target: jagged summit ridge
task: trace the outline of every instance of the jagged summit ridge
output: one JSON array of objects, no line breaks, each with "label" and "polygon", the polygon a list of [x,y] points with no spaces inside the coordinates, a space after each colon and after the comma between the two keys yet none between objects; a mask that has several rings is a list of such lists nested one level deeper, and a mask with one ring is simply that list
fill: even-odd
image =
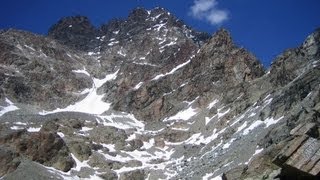
[{"label": "jagged summit ridge", "polygon": [[193,30],[163,8],[155,8],[151,10],[147,10],[143,8],[136,8],[129,14],[127,19],[113,19],[108,24],[104,24],[97,28],[93,26],[87,17],[79,16],[72,16],[63,18],[50,28],[48,34],[51,37],[58,40],[62,43],[77,49],[89,51],[95,48],[94,46],[98,47],[101,42],[97,41],[96,37],[105,37],[106,40],[110,40],[116,36],[124,41],[126,40],[130,40],[130,37],[139,34],[147,32],[145,31],[155,30],[161,32],[165,28],[175,28],[175,31],[181,31],[183,35],[191,39],[199,45],[206,41],[209,37],[208,33],[198,32]]},{"label": "jagged summit ridge", "polygon": [[73,16],[71,17],[65,17],[60,20],[54,25],[49,29],[48,36],[58,40],[59,41],[63,44],[65,44],[77,49],[89,49],[94,48],[94,43],[98,42],[95,38],[98,32],[98,31],[91,23],[87,17],[83,16]]},{"label": "jagged summit ridge", "polygon": [[318,29],[310,35],[307,38],[304,42],[302,46],[306,51],[308,54],[313,55],[320,54],[320,28]]},{"label": "jagged summit ridge", "polygon": [[226,45],[228,46],[232,46],[234,45],[230,32],[226,29],[222,28],[220,29],[214,33],[210,41],[212,43],[218,46]]}]

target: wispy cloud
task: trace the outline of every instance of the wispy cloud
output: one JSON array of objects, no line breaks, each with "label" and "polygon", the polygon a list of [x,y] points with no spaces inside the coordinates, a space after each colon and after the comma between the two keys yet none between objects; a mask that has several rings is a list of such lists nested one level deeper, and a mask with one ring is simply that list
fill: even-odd
[{"label": "wispy cloud", "polygon": [[229,16],[228,11],[221,9],[218,8],[218,4],[217,0],[194,0],[194,2],[192,6],[190,7],[190,11],[189,13],[192,17],[200,20],[204,20],[209,22],[210,24],[215,25],[219,25],[229,19]]}]

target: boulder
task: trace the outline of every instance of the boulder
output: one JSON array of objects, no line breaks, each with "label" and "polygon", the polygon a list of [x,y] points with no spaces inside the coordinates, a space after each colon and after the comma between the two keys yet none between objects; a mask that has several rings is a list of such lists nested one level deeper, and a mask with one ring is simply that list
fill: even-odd
[{"label": "boulder", "polygon": [[299,175],[299,177],[320,177],[320,161],[319,163],[320,157],[320,140],[311,137],[307,135],[303,135],[294,138],[287,146],[282,149],[278,155],[274,158],[273,163],[283,168],[282,176],[287,177],[291,177],[295,175]]},{"label": "boulder", "polygon": [[16,153],[29,159],[40,163],[48,166],[52,166],[60,170],[64,171],[68,171],[72,168],[74,164],[73,160],[69,154],[69,150],[65,143],[61,137],[55,133],[49,132],[28,132],[24,130],[20,130],[18,131],[14,131],[4,136],[0,137],[0,145],[8,147],[12,149],[14,153]]},{"label": "boulder", "polygon": [[87,160],[92,153],[91,150],[90,145],[89,145],[84,142],[76,141],[72,141],[68,143],[68,146],[70,150],[70,152],[74,154],[80,161]]},{"label": "boulder", "polygon": [[119,179],[122,180],[132,180],[130,179],[139,180],[144,180],[145,178],[145,174],[144,170],[137,170],[133,171],[127,172],[121,174]]},{"label": "boulder", "polygon": [[5,174],[9,173],[13,171],[19,166],[20,162],[19,158],[19,154],[15,152],[11,149],[8,147],[1,145],[0,146],[0,177],[5,175]]}]

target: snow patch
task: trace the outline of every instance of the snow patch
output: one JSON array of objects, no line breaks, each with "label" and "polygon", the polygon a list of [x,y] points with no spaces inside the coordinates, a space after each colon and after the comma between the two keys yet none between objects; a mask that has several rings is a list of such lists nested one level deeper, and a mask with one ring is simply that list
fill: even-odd
[{"label": "snow patch", "polygon": [[223,180],[221,175],[217,176],[209,180]]},{"label": "snow patch", "polygon": [[19,108],[15,106],[13,102],[11,102],[7,97],[5,100],[8,105],[9,106],[0,106],[0,117],[6,113],[13,111],[20,109]]},{"label": "snow patch", "polygon": [[236,132],[237,133],[243,130],[243,129],[247,127],[247,121],[246,121],[239,127],[238,128]]},{"label": "snow patch", "polygon": [[140,88],[143,84],[143,82],[140,82],[132,89],[136,90]]},{"label": "snow patch", "polygon": [[126,141],[130,141],[136,139],[136,134],[131,134],[126,140]]},{"label": "snow patch", "polygon": [[124,57],[127,55],[121,50],[120,50],[116,53]]},{"label": "snow patch", "polygon": [[263,121],[266,127],[267,128],[272,125],[277,123],[279,121],[284,118],[283,116],[277,119],[274,119],[272,116],[270,119],[270,117],[266,119]]},{"label": "snow patch", "polygon": [[160,51],[164,49],[166,47],[171,46],[177,44],[177,43],[173,41],[169,43],[164,45],[159,48]]},{"label": "snow patch", "polygon": [[55,110],[50,112],[45,111],[38,113],[41,115],[51,114],[53,113],[70,111],[75,112],[81,112],[91,114],[101,114],[106,111],[110,108],[111,103],[107,103],[102,100],[104,96],[105,95],[98,95],[95,89],[92,89],[90,93],[82,100],[80,101],[63,109],[58,108],[58,109]]},{"label": "snow patch", "polygon": [[190,119],[191,118],[195,115],[197,114],[197,109],[192,109],[194,108],[190,107],[187,109],[183,110],[179,112],[175,115],[168,118],[163,121],[166,122],[164,121],[178,120],[185,120],[185,121]]},{"label": "snow patch", "polygon": [[225,107],[221,107],[223,108],[218,109],[218,115],[217,113],[218,117],[219,118],[225,116],[228,112],[229,114],[230,108],[227,110],[223,112],[220,111]]},{"label": "snow patch", "polygon": [[81,95],[86,94],[90,92],[90,90],[91,89],[87,88],[80,92]]},{"label": "snow patch", "polygon": [[145,63],[137,62],[132,62],[135,64],[145,66],[151,66],[156,67],[158,66],[150,63],[143,62]]},{"label": "snow patch", "polygon": [[110,42],[108,45],[108,46],[112,46],[119,43],[119,41],[112,41],[114,42]]},{"label": "snow patch", "polygon": [[96,53],[92,52],[88,52],[87,54],[90,56],[94,55]]},{"label": "snow patch", "polygon": [[119,70],[115,72],[115,73],[107,75],[106,77],[102,79],[98,79],[94,78],[93,80],[94,84],[90,91],[86,97],[80,101],[79,101],[74,104],[70,105],[63,109],[58,108],[58,109],[51,111],[45,111],[38,113],[41,115],[51,114],[53,113],[70,111],[75,112],[81,112],[91,114],[101,114],[106,111],[110,108],[111,103],[107,103],[103,101],[103,99],[104,95],[98,95],[97,93],[97,89],[102,86],[102,85],[108,81],[115,79]]},{"label": "snow patch", "polygon": [[205,118],[205,125],[207,125],[212,119],[218,115],[213,116],[212,118],[206,117]]},{"label": "snow patch", "polygon": [[170,129],[173,129],[171,130],[183,131],[187,131],[191,128],[176,128],[174,127]]},{"label": "snow patch", "polygon": [[260,153],[264,150],[262,147],[261,149],[257,149],[253,155],[254,156]]},{"label": "snow patch", "polygon": [[25,125],[26,127],[27,123],[19,122],[15,122],[16,125]]},{"label": "snow patch", "polygon": [[58,135],[62,138],[65,136],[62,132],[57,132]]},{"label": "snow patch", "polygon": [[[217,129],[214,129],[212,135],[211,135],[207,137],[205,137],[199,133],[193,134],[190,138],[183,142],[189,144],[199,145],[203,143],[204,144],[208,144],[214,140],[227,129],[225,128],[223,129],[218,132],[217,133]],[[215,147],[217,147],[221,145],[223,143],[220,143],[220,144]]]},{"label": "snow patch", "polygon": [[98,88],[102,86],[102,85],[108,81],[110,81],[116,79],[117,75],[119,71],[118,69],[116,72],[108,75],[106,75],[106,77],[102,79],[97,79],[95,78],[93,79],[94,85],[97,89]]},{"label": "snow patch", "polygon": [[209,178],[213,176],[213,173],[206,173],[206,175],[202,177],[202,180],[212,180]]},{"label": "snow patch", "polygon": [[[247,128],[246,128],[242,134],[245,135],[249,134],[250,132],[251,131],[261,125],[265,125],[265,128],[267,128],[272,125],[275,124],[282,119],[283,119],[283,116],[277,119],[272,118],[274,117],[270,117],[264,120],[265,121],[258,120],[254,122]],[[239,127],[237,132],[243,130],[239,128],[241,127]]]},{"label": "snow patch", "polygon": [[143,146],[140,148],[145,149],[149,149],[153,147],[155,142],[154,138],[152,138],[147,142],[143,142]]},{"label": "snow patch", "polygon": [[181,88],[188,84],[188,82],[184,83],[179,86]]},{"label": "snow patch", "polygon": [[32,47],[27,45],[24,45],[24,46],[33,51],[37,51]]},{"label": "snow patch", "polygon": [[11,126],[13,127],[9,127],[13,130],[18,130],[25,129],[23,127],[19,126]]},{"label": "snow patch", "polygon": [[80,73],[84,74],[88,76],[90,76],[90,75],[86,70],[85,68],[83,69],[79,70],[81,69],[77,70],[72,70],[72,72],[76,73]]},{"label": "snow patch", "polygon": [[258,120],[254,122],[250,125],[250,126],[243,131],[242,135],[247,135],[248,134],[254,129],[259,126],[263,124],[263,121],[259,120]]},{"label": "snow patch", "polygon": [[220,101],[216,99],[214,100],[209,104],[207,108],[210,109],[214,107],[214,106]]},{"label": "snow patch", "polygon": [[118,115],[116,114],[112,114],[110,115],[106,115],[102,116],[102,115],[97,116],[97,121],[105,126],[110,126],[125,130],[128,129],[135,128],[140,132],[144,131],[144,123],[138,120],[131,114],[122,114]]},{"label": "snow patch", "polygon": [[[262,148],[260,149],[256,149],[254,153],[246,163],[245,161],[246,166],[254,157],[255,156],[262,152],[264,149]],[[258,147],[257,146],[257,148],[258,148]]]},{"label": "snow patch", "polygon": [[109,152],[116,152],[115,145],[113,144],[101,144],[101,145],[109,150]]},{"label": "snow patch", "polygon": [[222,148],[225,149],[229,148],[232,143],[237,139],[233,138],[230,140],[230,141],[225,144],[224,144]]},{"label": "snow patch", "polygon": [[164,27],[167,23],[160,23],[162,24],[157,24],[152,27],[154,28],[158,31],[162,30],[160,29]]},{"label": "snow patch", "polygon": [[41,127],[38,128],[30,127],[26,130],[29,132],[39,132],[41,128]]},{"label": "snow patch", "polygon": [[90,167],[87,162],[88,162],[88,160],[86,161],[81,162],[81,161],[76,158],[74,154],[71,153],[71,155],[74,160],[76,164],[76,167],[72,168],[73,169],[77,171],[78,171],[82,170],[80,169],[84,167],[89,167],[90,169]]},{"label": "snow patch", "polygon": [[79,131],[85,132],[90,131],[94,128],[85,127],[81,127],[83,128]]},{"label": "snow patch", "polygon": [[257,113],[253,112],[248,116],[249,118],[255,116],[256,114]]},{"label": "snow patch", "polygon": [[179,69],[183,67],[191,62],[191,60],[189,60],[179,65],[174,68],[169,72],[165,74],[162,74],[158,75],[151,80],[152,81],[157,80],[168,75],[171,75],[172,74]]}]

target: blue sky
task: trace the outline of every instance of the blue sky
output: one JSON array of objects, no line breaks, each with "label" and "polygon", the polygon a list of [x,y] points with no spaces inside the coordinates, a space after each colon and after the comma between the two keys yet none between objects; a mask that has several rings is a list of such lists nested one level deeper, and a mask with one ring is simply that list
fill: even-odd
[{"label": "blue sky", "polygon": [[273,59],[285,49],[295,47],[301,44],[308,34],[312,33],[316,28],[320,27],[320,0],[267,0],[263,1],[257,0],[109,0],[27,0],[3,0],[0,9],[0,28],[14,28],[26,30],[42,34],[46,34],[49,27],[63,16],[78,15],[83,15],[88,16],[97,27],[114,17],[125,18],[132,9],[136,7],[143,7],[150,9],[158,6],[163,7],[171,12],[176,16],[187,24],[198,30],[207,32],[211,34],[219,28],[224,27],[230,31],[235,42],[239,45],[248,49],[255,54],[267,67]]}]

